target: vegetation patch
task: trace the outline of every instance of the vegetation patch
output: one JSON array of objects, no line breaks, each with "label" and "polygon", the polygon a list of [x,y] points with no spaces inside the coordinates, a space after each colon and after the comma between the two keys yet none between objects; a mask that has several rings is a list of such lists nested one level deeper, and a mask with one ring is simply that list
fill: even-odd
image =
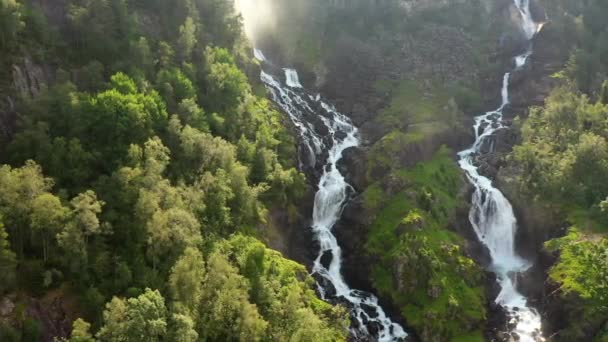
[{"label": "vegetation patch", "polygon": [[605,333],[600,328],[608,312],[608,238],[598,234],[584,233],[573,227],[565,237],[549,241],[545,245],[546,249],[552,252],[558,252],[559,256],[558,261],[551,268],[549,272],[549,279],[559,286],[557,294],[565,301],[566,305],[572,309],[566,312],[572,324],[560,331],[560,338],[567,340],[579,340],[589,336],[589,331],[598,331],[595,337],[597,341],[603,341],[602,337]]},{"label": "vegetation patch", "polygon": [[383,294],[391,297],[400,308],[409,325],[413,327],[424,340],[443,340],[482,341],[480,330],[485,319],[485,299],[483,285],[483,271],[462,251],[463,239],[447,229],[450,221],[460,204],[459,193],[463,184],[461,173],[451,158],[451,152],[443,146],[430,161],[421,163],[412,168],[398,171],[389,176],[392,182],[401,184],[403,190],[379,203],[381,186],[377,184],[371,186],[364,194],[365,207],[378,209],[371,227],[366,251],[378,261],[373,265],[372,278],[375,287]]}]

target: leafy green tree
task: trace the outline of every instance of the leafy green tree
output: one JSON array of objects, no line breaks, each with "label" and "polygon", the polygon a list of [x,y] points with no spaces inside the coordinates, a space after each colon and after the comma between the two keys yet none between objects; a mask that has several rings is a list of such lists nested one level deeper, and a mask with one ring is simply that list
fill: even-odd
[{"label": "leafy green tree", "polygon": [[217,232],[225,233],[229,232],[232,225],[232,220],[231,209],[228,203],[235,197],[230,186],[228,176],[223,169],[218,169],[216,175],[212,175],[210,172],[206,172],[200,179],[199,185],[203,191],[206,205],[203,220],[207,226]]},{"label": "leafy green tree", "polygon": [[154,56],[151,49],[150,44],[147,38],[142,36],[135,40],[131,42],[131,49],[130,49],[132,57],[133,65],[143,70],[145,74],[149,74],[152,69],[154,65]]},{"label": "leafy green tree", "polygon": [[95,342],[96,340],[90,332],[91,324],[79,318],[73,322],[72,327],[72,331],[69,339],[65,340],[68,342]]},{"label": "leafy green tree", "polygon": [[213,172],[219,169],[228,170],[232,167],[236,160],[236,152],[234,146],[220,138],[200,131],[191,127],[185,126],[179,135],[181,153],[178,154],[180,163],[180,172],[185,175],[187,171],[192,176],[185,179],[192,180],[207,171]]},{"label": "leafy green tree", "polygon": [[177,113],[180,119],[183,124],[188,125],[202,132],[209,132],[209,126],[206,115],[204,111],[196,102],[194,98],[186,98],[179,103],[177,109]]},{"label": "leafy green tree", "polygon": [[178,307],[177,311],[185,309],[188,314],[194,317],[198,316],[198,310],[202,293],[202,284],[205,274],[205,265],[203,257],[200,251],[195,248],[190,247],[185,249],[183,254],[173,267],[169,279],[168,285],[173,305]]},{"label": "leafy green tree", "polygon": [[15,0],[0,0],[0,51],[4,51],[16,40],[18,32],[24,27],[24,22],[22,21],[21,10],[21,4]]},{"label": "leafy green tree", "polygon": [[57,235],[58,244],[67,254],[72,267],[77,270],[88,264],[88,252],[87,250],[90,238],[94,236],[102,233],[102,226],[99,220],[98,215],[100,214],[105,203],[97,199],[96,195],[93,191],[89,190],[72,199],[71,203],[71,210],[67,224],[63,228]]},{"label": "leafy green tree", "polygon": [[604,82],[602,85],[600,96],[600,98],[599,98],[602,104],[607,105],[608,105],[608,81],[604,81]]},{"label": "leafy green tree", "polygon": [[268,177],[268,181],[270,185],[269,196],[277,203],[296,203],[304,195],[306,188],[306,179],[304,175],[294,168],[286,170],[279,164],[277,164],[273,172]]},{"label": "leafy green tree", "polygon": [[347,312],[340,307],[334,307],[320,300],[313,291],[314,281],[308,276],[305,267],[284,259],[280,254],[267,248],[260,242],[250,237],[236,235],[217,244],[218,252],[231,260],[240,273],[249,281],[250,287],[249,293],[251,302],[256,304],[260,313],[268,323],[266,334],[271,340],[310,340],[331,341],[344,340],[347,333],[349,324]]},{"label": "leafy green tree", "polygon": [[106,85],[104,74],[105,68],[103,64],[97,60],[93,60],[88,63],[83,67],[79,68],[72,72],[73,76],[72,77],[80,90],[89,92],[93,92],[101,90]]},{"label": "leafy green tree", "polygon": [[69,210],[65,207],[64,207],[59,198],[49,193],[43,193],[32,201],[31,223],[32,229],[42,237],[43,259],[46,263],[48,259],[50,244],[54,241],[54,237],[63,227],[67,219]]},{"label": "leafy green tree", "polygon": [[265,216],[265,210],[258,200],[260,194],[266,190],[266,186],[261,186],[253,187],[248,184],[249,173],[249,169],[241,164],[237,163],[230,171],[228,175],[232,194],[234,195],[229,202],[229,204],[233,218],[233,224],[238,228],[252,227],[261,222]]},{"label": "leafy green tree", "polygon": [[113,77],[113,85],[119,87],[97,94],[86,102],[83,109],[87,115],[85,117],[85,127],[87,131],[87,141],[91,150],[100,152],[100,163],[105,166],[108,171],[115,167],[118,161],[125,156],[129,145],[133,143],[142,143],[152,136],[155,129],[158,129],[166,124],[167,116],[165,105],[157,93],[153,92],[147,94],[135,93],[135,83],[122,74],[118,74]]},{"label": "leafy green tree", "polygon": [[8,234],[5,229],[0,216],[0,294],[1,294],[10,289],[15,285],[16,275],[16,268],[17,262],[15,253],[11,250],[10,243],[8,238]]},{"label": "leafy green tree", "polygon": [[194,342],[198,341],[199,335],[195,328],[196,328],[195,322],[191,316],[174,312],[171,317],[172,327],[171,341],[180,342]]},{"label": "leafy green tree", "polygon": [[198,249],[189,247],[185,251],[172,268],[168,283],[169,291],[172,299],[171,316],[171,322],[172,340],[186,342],[192,341],[197,341],[199,335],[196,329],[196,320],[199,316],[199,309],[201,302],[205,272],[205,265],[203,257]]},{"label": "leafy green tree", "polygon": [[260,147],[258,146],[253,159],[251,171],[251,179],[253,183],[259,183],[265,181],[273,171],[278,162],[276,154],[272,151],[266,148]]},{"label": "leafy green tree", "polygon": [[173,65],[174,63],[175,54],[174,50],[169,43],[165,42],[166,41],[161,41],[160,43],[159,41],[158,52],[159,56],[158,57],[158,65],[163,68],[167,68]]},{"label": "leafy green tree", "polygon": [[178,50],[180,55],[180,59],[183,61],[189,60],[195,46],[196,46],[197,42],[196,30],[197,30],[194,20],[190,17],[187,17],[183,24],[179,29],[179,38],[177,42]]},{"label": "leafy green tree", "polygon": [[135,94],[139,91],[134,81],[125,74],[121,72],[115,74],[111,77],[110,84],[110,88],[116,90],[122,94],[126,95]]},{"label": "leafy green tree", "polygon": [[78,190],[82,190],[81,187],[92,179],[95,172],[93,169],[96,157],[95,154],[85,150],[78,138],[68,139],[62,137],[54,139],[50,147],[50,151],[48,155],[40,157],[40,161],[44,166],[47,173],[57,180],[57,185],[63,189]]},{"label": "leafy green tree", "polygon": [[117,342],[122,341],[144,342],[149,341],[162,341],[167,332],[167,325],[166,318],[167,314],[164,299],[158,290],[154,290],[146,289],[144,293],[137,297],[126,300],[120,298],[114,297],[111,302],[107,303],[104,313],[104,323],[97,334],[97,338],[101,341]]},{"label": "leafy green tree", "polygon": [[221,113],[224,122],[220,127],[216,121],[216,127],[213,127],[215,131],[231,139],[237,139],[239,135],[236,134],[240,124],[242,113],[239,107],[251,92],[251,88],[248,83],[246,75],[238,68],[232,56],[226,49],[216,48],[207,48],[205,52],[205,83],[206,87],[205,108],[208,108],[217,113]]},{"label": "leafy green tree", "polygon": [[184,100],[189,99],[193,99],[195,102],[196,96],[196,90],[191,80],[178,68],[164,68],[159,71],[156,80],[157,87],[160,93],[168,105],[170,109],[176,109],[178,104]]},{"label": "leafy green tree", "polygon": [[19,256],[23,256],[23,250],[25,242],[25,238],[30,232],[30,216],[32,209],[32,203],[35,198],[49,191],[53,184],[52,180],[43,176],[42,171],[39,165],[32,161],[27,161],[23,167],[14,169],[9,166],[0,166],[0,201],[0,215],[4,216],[4,221],[10,229],[10,234],[13,241],[13,245]]},{"label": "leafy green tree", "polygon": [[243,35],[241,19],[240,15],[235,10],[235,4],[234,0],[194,0],[201,16],[201,21],[204,26],[205,40],[213,45],[227,48],[232,47],[241,39]]},{"label": "leafy green tree", "polygon": [[239,341],[258,341],[262,339],[268,324],[260,315],[256,306],[248,301],[248,283],[226,259],[226,258],[218,253],[214,253],[209,257],[207,275],[203,291],[202,305],[206,308],[201,313],[198,331],[202,333],[203,339],[208,340]]},{"label": "leafy green tree", "polygon": [[157,265],[159,261],[169,257],[169,260],[173,260],[175,255],[180,253],[187,247],[192,246],[196,247],[202,243],[201,230],[200,224],[192,214],[184,210],[176,208],[172,208],[165,211],[156,211],[147,225],[148,235],[148,243],[149,247],[148,251],[151,256],[154,265]]},{"label": "leafy green tree", "polygon": [[129,42],[133,34],[134,26],[125,0],[73,0],[69,2],[67,18],[69,42],[73,45],[72,52],[77,60],[87,60],[96,59],[107,65],[112,65],[122,60],[125,51],[128,51]]}]

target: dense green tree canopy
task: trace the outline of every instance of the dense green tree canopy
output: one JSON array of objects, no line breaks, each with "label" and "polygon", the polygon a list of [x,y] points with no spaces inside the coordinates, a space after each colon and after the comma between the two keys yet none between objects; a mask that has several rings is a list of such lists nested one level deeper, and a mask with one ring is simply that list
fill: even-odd
[{"label": "dense green tree canopy", "polygon": [[[18,283],[20,295],[31,296],[54,291],[77,301],[71,336],[58,336],[72,342],[113,341],[165,341],[270,340],[309,340],[330,335],[329,340],[344,340],[347,332],[346,311],[316,299],[312,280],[304,268],[267,249],[258,239],[265,238],[269,210],[292,210],[306,189],[305,177],[294,168],[295,143],[282,115],[265,99],[254,94],[248,73],[256,69],[231,0],[67,0],[64,7],[49,9],[52,5],[0,0],[0,94],[10,87],[8,71],[25,62],[41,66],[44,84],[32,94],[11,97],[10,134],[0,133],[0,254],[0,294],[13,293]],[[237,242],[245,250],[263,251],[272,261],[245,266],[228,256],[228,245]],[[10,323],[34,337],[40,331],[38,321],[20,316]],[[265,292],[260,289],[260,278],[272,288]],[[0,326],[0,337],[5,337],[4,325]]]}]

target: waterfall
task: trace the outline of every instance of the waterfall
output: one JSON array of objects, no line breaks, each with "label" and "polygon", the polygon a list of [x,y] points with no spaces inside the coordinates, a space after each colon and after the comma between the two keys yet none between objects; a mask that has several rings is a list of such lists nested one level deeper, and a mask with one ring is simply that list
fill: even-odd
[{"label": "waterfall", "polygon": [[302,88],[302,85],[300,84],[298,74],[296,70],[292,69],[284,69],[286,78],[286,82],[287,86],[294,88]]},{"label": "waterfall", "polygon": [[[268,73],[262,70],[261,77],[273,100],[289,117],[298,130],[301,142],[305,151],[300,151],[300,156],[310,168],[321,167],[323,172],[320,178],[313,208],[312,229],[320,247],[318,255],[314,262],[312,273],[318,281],[319,291],[324,299],[348,303],[353,323],[351,334],[355,340],[382,341],[403,341],[408,335],[399,324],[393,322],[379,305],[377,297],[372,294],[350,288],[346,283],[341,273],[341,248],[331,230],[340,217],[344,206],[353,191],[337,167],[338,162],[346,149],[360,145],[358,131],[347,116],[340,113],[331,105],[323,101],[320,95],[312,95],[303,89],[298,79],[297,71],[292,69],[284,69],[284,83]],[[260,50],[256,50],[255,57],[262,62],[267,61]],[[328,157],[324,160],[320,159],[326,151]]]},{"label": "waterfall", "polygon": [[257,60],[261,62],[265,62],[266,60],[266,58],[262,51],[258,49],[254,49],[254,56]]},{"label": "waterfall", "polygon": [[531,40],[538,31],[539,25],[533,20],[530,8],[530,0],[514,0],[516,6],[520,13],[522,17],[522,21],[521,26],[526,35],[527,39]]},{"label": "waterfall", "polygon": [[[517,223],[512,206],[506,198],[498,189],[494,187],[490,179],[480,174],[475,161],[488,137],[492,136],[497,130],[504,128],[502,120],[503,111],[509,104],[509,84],[511,73],[504,74],[501,93],[502,97],[502,102],[499,108],[476,117],[474,126],[476,140],[472,147],[459,153],[459,164],[466,174],[474,189],[469,217],[471,223],[478,238],[488,249],[492,260],[491,269],[496,275],[501,289],[495,301],[508,312],[510,322],[514,327],[513,332],[518,335],[520,342],[535,342],[544,341],[541,332],[541,317],[537,311],[527,303],[527,299],[516,289],[516,275],[527,270],[532,264],[518,255],[515,249],[515,238],[517,230]],[[521,26],[529,41],[537,33],[539,26],[532,19],[529,7],[529,0],[514,0],[516,6],[522,15]],[[523,67],[532,53],[531,43],[530,48],[524,53],[515,57],[516,70]]]}]

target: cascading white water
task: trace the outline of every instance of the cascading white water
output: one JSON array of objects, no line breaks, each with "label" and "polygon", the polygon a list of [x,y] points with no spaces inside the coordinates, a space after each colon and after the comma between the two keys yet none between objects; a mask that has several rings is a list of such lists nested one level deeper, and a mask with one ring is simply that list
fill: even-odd
[{"label": "cascading white water", "polygon": [[[511,73],[506,73],[503,78],[502,93],[502,104],[497,110],[488,112],[475,118],[474,126],[476,139],[472,147],[459,153],[460,158],[459,163],[475,189],[472,200],[472,205],[469,217],[478,238],[488,249],[492,260],[491,270],[496,273],[501,290],[495,301],[508,312],[510,321],[514,326],[513,330],[522,342],[535,342],[544,341],[541,332],[541,318],[538,312],[527,304],[527,300],[516,288],[516,275],[526,270],[531,266],[530,262],[520,257],[515,250],[515,237],[517,229],[517,223],[512,206],[502,193],[494,187],[490,179],[480,174],[478,168],[475,164],[475,159],[481,152],[482,147],[497,130],[505,128],[502,121],[503,110],[509,103],[509,84]],[[530,41],[537,32],[539,27],[532,18],[529,7],[529,0],[514,0],[522,16],[521,25],[526,36]],[[515,57],[516,70],[523,67],[532,53],[531,47],[524,53]]]},{"label": "cascading white water", "polygon": [[287,86],[294,88],[302,88],[302,86],[299,81],[299,77],[297,71],[293,69],[284,69],[286,77],[286,82]]},{"label": "cascading white water", "polygon": [[[297,72],[292,69],[283,69],[285,74],[284,84],[262,70],[261,79],[269,91],[274,102],[286,112],[299,132],[302,142],[306,148],[307,161],[311,167],[319,166],[323,168],[314,202],[312,228],[321,248],[313,266],[313,273],[323,280],[324,285],[319,284],[319,291],[325,299],[344,300],[350,304],[351,316],[356,322],[351,331],[353,338],[383,342],[404,340],[408,335],[400,325],[391,321],[380,306],[376,297],[372,294],[350,288],[346,283],[341,273],[341,248],[331,230],[339,218],[352,189],[337,168],[337,164],[345,150],[359,145],[358,130],[346,116],[336,111],[334,107],[322,101],[320,95],[312,96],[305,91],[299,82]],[[258,49],[254,54],[262,63],[266,60]],[[326,161],[318,160],[325,150],[328,154]],[[322,130],[325,134],[320,133],[319,124],[324,126]],[[373,326],[377,332],[370,331],[369,326]]]},{"label": "cascading white water", "polygon": [[522,18],[522,27],[528,39],[532,39],[538,31],[539,26],[534,20],[531,13],[530,8],[530,0],[514,0],[515,5],[521,14]]},{"label": "cascading white water", "polygon": [[255,49],[254,52],[254,56],[257,60],[261,62],[265,62],[266,60],[266,58],[262,51],[258,49]]}]

